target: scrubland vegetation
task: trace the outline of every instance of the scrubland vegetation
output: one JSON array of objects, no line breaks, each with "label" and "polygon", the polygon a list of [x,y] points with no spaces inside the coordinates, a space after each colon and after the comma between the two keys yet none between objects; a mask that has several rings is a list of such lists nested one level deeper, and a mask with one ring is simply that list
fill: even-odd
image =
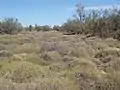
[{"label": "scrubland vegetation", "polygon": [[73,19],[69,20],[61,26],[55,26],[52,28],[48,26],[41,26],[37,25],[33,26],[31,25],[28,27],[23,27],[21,23],[17,19],[9,18],[5,18],[5,20],[1,21],[0,26],[0,84],[0,90],[119,90],[120,86],[120,37],[120,30],[119,26],[120,22],[120,12],[118,8],[114,8],[110,10],[96,11],[92,11],[86,14],[83,5],[77,4],[76,12]]}]

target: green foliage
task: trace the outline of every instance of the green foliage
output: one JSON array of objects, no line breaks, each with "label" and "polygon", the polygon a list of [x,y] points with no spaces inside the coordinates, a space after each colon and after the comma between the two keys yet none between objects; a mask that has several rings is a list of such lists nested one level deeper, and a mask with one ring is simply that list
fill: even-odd
[{"label": "green foliage", "polygon": [[31,25],[30,24],[28,28],[30,32],[31,31],[33,30],[33,26]]},{"label": "green foliage", "polygon": [[60,31],[60,26],[58,25],[54,25],[53,27],[53,31],[54,30]]},{"label": "green foliage", "polygon": [[38,31],[48,31],[53,29],[49,26],[47,25],[41,26],[37,26],[39,25],[35,24],[35,30]]}]

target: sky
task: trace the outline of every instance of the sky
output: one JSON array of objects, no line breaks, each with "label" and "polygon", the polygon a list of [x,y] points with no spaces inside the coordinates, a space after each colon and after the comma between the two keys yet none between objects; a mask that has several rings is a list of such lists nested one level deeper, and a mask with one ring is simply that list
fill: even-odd
[{"label": "sky", "polygon": [[60,25],[66,21],[69,18],[73,15],[74,11],[74,7],[77,3],[81,3],[88,9],[92,9],[104,7],[102,8],[108,8],[115,4],[120,4],[120,0],[0,0],[0,20],[4,19],[6,17],[13,17],[19,19],[20,22],[24,25],[32,25],[36,24],[41,25]]}]

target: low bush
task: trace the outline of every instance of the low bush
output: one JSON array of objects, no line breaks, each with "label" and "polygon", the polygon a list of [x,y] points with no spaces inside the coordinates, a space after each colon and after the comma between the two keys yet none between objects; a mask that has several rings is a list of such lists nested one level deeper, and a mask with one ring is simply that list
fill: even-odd
[{"label": "low bush", "polygon": [[7,57],[13,56],[12,55],[13,53],[9,51],[5,50],[0,50],[0,58]]},{"label": "low bush", "polygon": [[40,70],[39,67],[33,64],[26,62],[28,63],[24,63],[14,70],[12,72],[10,76],[10,80],[11,78],[13,82],[18,83],[24,83],[33,81],[37,78],[38,78],[40,74]]},{"label": "low bush", "polygon": [[69,52],[69,45],[68,47],[67,43],[57,42],[45,42],[47,43],[43,43],[41,47],[40,52],[46,52],[51,51],[55,51],[61,54],[62,55],[67,55]]},{"label": "low bush", "polygon": [[35,46],[31,44],[24,44],[22,45],[18,46],[20,47],[15,48],[13,52],[18,54],[25,53],[29,54],[32,53],[37,53],[37,50]]},{"label": "low bush", "polygon": [[50,52],[46,52],[41,55],[41,58],[45,59],[44,60],[49,62],[50,60],[50,62],[53,61],[55,62],[56,60],[58,62],[62,60],[62,59],[61,55],[57,52],[56,51],[52,51]]}]

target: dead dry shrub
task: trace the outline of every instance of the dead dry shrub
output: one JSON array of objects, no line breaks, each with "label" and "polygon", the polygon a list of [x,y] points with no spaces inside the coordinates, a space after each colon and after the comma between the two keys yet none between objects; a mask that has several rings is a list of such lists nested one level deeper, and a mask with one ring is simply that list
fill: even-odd
[{"label": "dead dry shrub", "polygon": [[55,61],[53,62],[58,61],[56,62],[62,61],[62,57],[61,56],[58,52],[54,51],[48,51],[50,52],[46,52],[41,55],[41,59],[42,58],[46,61]]},{"label": "dead dry shrub", "polygon": [[55,51],[61,54],[62,55],[67,55],[69,52],[69,45],[67,43],[61,42],[46,42],[42,44],[40,51],[41,52]]}]

